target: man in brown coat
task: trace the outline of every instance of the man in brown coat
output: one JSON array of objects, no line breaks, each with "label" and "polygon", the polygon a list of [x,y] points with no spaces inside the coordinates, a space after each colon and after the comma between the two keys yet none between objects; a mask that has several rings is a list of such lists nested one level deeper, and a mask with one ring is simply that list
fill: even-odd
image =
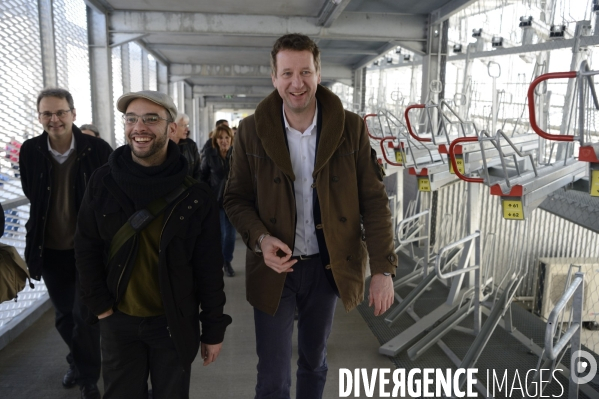
[{"label": "man in brown coat", "polygon": [[[392,280],[397,261],[394,251],[391,218],[381,172],[369,143],[363,122],[359,116],[344,110],[338,97],[320,85],[320,57],[317,45],[305,35],[289,34],[278,39],[271,53],[272,80],[276,90],[259,104],[254,114],[242,121],[235,139],[231,172],[224,199],[224,206],[231,222],[241,234],[247,246],[246,265],[247,299],[254,308],[257,349],[259,358],[256,398],[289,398],[291,375],[290,366],[294,312],[298,309],[298,345],[297,398],[317,399],[322,397],[327,372],[326,343],[331,330],[337,295],[349,312],[363,300],[366,267],[368,263],[372,275],[369,302],[378,316],[391,306],[394,296]],[[366,242],[362,241],[361,217],[365,228]]]}]

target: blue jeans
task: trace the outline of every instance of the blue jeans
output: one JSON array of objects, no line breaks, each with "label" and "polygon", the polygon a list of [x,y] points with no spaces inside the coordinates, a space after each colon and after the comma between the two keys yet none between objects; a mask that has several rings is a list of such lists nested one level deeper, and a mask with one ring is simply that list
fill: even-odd
[{"label": "blue jeans", "polygon": [[221,236],[222,254],[225,262],[231,262],[233,258],[233,253],[235,245],[236,235],[236,231],[235,229],[229,220],[224,210],[225,209],[220,209],[220,218]]},{"label": "blue jeans", "polygon": [[328,367],[326,359],[326,344],[331,331],[337,298],[326,277],[321,260],[317,258],[298,262],[293,267],[294,271],[287,274],[282,296],[276,314],[272,316],[254,308],[257,353],[259,358],[255,399],[290,399],[291,373],[292,339],[295,309],[298,308],[298,349],[299,357],[298,361],[296,399],[317,399],[322,398]]}]

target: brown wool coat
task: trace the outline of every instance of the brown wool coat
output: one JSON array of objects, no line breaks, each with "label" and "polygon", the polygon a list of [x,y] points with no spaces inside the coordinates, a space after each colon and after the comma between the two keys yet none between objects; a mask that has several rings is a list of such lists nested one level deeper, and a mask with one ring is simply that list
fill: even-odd
[{"label": "brown wool coat", "polygon": [[[356,114],[344,110],[339,98],[326,88],[318,86],[316,96],[321,105],[322,127],[313,176],[322,214],[322,225],[316,227],[323,229],[331,261],[326,267],[331,269],[346,310],[351,310],[363,300],[366,265],[370,263],[371,273],[395,272],[397,261],[394,251],[391,216],[380,170],[371,152],[371,148],[362,119]],[[277,273],[265,265],[261,254],[254,252],[257,239],[265,232],[284,241],[292,250],[295,238],[296,212],[293,183],[295,178],[285,139],[284,125],[281,119],[282,100],[276,90],[259,104],[254,114],[242,120],[235,138],[231,169],[224,197],[224,207],[231,222],[240,233],[247,247],[246,260],[246,296],[251,305],[273,316],[278,307],[286,275]],[[360,216],[362,216],[366,234],[366,243],[361,239]]]}]

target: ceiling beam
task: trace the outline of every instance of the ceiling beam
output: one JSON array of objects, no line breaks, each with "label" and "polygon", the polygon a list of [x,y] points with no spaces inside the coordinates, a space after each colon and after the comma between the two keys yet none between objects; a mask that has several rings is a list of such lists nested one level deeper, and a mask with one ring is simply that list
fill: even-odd
[{"label": "ceiling beam", "polygon": [[314,38],[365,41],[387,41],[392,40],[425,41],[427,16],[404,14],[343,12],[330,28],[318,27],[316,18],[296,17],[286,17],[263,15],[218,14],[167,12],[115,11],[110,15],[110,33],[156,33],[226,35],[280,36],[288,33],[301,32]]},{"label": "ceiling beam", "polygon": [[[249,97],[245,97],[225,98],[221,96],[206,96],[205,98],[206,104],[211,104],[220,103],[218,104],[226,103],[230,103],[228,104],[234,103],[240,105],[256,105],[261,101],[257,101],[256,98]],[[274,90],[274,88],[270,91]]]},{"label": "ceiling beam", "polygon": [[323,7],[318,17],[318,25],[329,28],[341,14],[347,6],[351,0],[325,0]]},{"label": "ceiling beam", "polygon": [[396,47],[397,47],[397,44],[393,43],[388,43],[385,45],[377,51],[377,55],[373,56],[367,56],[362,58],[359,62],[354,65],[354,69],[359,69],[366,66],[383,55],[384,54]]},{"label": "ceiling beam", "polygon": [[193,91],[194,95],[212,96],[227,95],[244,95],[247,97],[255,97],[264,98],[273,91],[273,85],[265,86],[253,86],[231,85],[227,86],[215,85],[193,85]]},{"label": "ceiling beam", "polygon": [[467,7],[476,2],[478,0],[452,0],[439,8],[431,12],[431,25],[439,24],[451,17],[453,15]]},{"label": "ceiling beam", "polygon": [[[247,52],[262,52],[269,54],[273,46],[267,47],[232,46],[197,45],[162,44],[147,44],[149,48],[159,51],[180,51],[197,53],[202,51],[225,52],[234,52],[238,53]],[[368,49],[326,49],[322,51],[322,56],[333,55],[376,55],[376,52]],[[127,34],[118,34],[122,36]]]},{"label": "ceiling beam", "polygon": [[232,102],[234,103],[217,103],[211,104],[213,108],[213,110],[217,111],[218,110],[228,109],[241,110],[255,110],[258,104],[258,102],[254,103],[238,103]]},{"label": "ceiling beam", "polygon": [[[270,65],[257,66],[251,65],[211,65],[189,64],[178,64],[174,63],[169,66],[171,75],[179,78],[210,77],[226,77],[249,78],[258,78],[271,79],[271,74]],[[321,75],[322,79],[352,79],[352,69],[348,67],[336,65],[322,65]]]}]

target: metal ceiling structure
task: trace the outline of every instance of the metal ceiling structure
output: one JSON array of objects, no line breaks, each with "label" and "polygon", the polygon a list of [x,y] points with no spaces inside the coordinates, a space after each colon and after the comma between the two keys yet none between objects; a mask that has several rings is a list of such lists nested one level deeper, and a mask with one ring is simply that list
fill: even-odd
[{"label": "metal ceiling structure", "polygon": [[419,54],[426,55],[430,22],[438,23],[476,0],[321,0],[255,0],[243,2],[236,0],[172,0],[167,2],[160,0],[85,0],[88,5],[105,16],[105,24],[110,48],[134,41],[168,67],[168,83],[184,81],[192,87],[194,97],[221,107],[241,105],[250,109],[273,90],[270,74],[269,55],[273,42],[282,35],[297,32],[306,34],[316,40],[322,52],[322,83],[329,86],[336,82],[352,85],[359,79],[356,72],[394,47],[400,46]]}]

